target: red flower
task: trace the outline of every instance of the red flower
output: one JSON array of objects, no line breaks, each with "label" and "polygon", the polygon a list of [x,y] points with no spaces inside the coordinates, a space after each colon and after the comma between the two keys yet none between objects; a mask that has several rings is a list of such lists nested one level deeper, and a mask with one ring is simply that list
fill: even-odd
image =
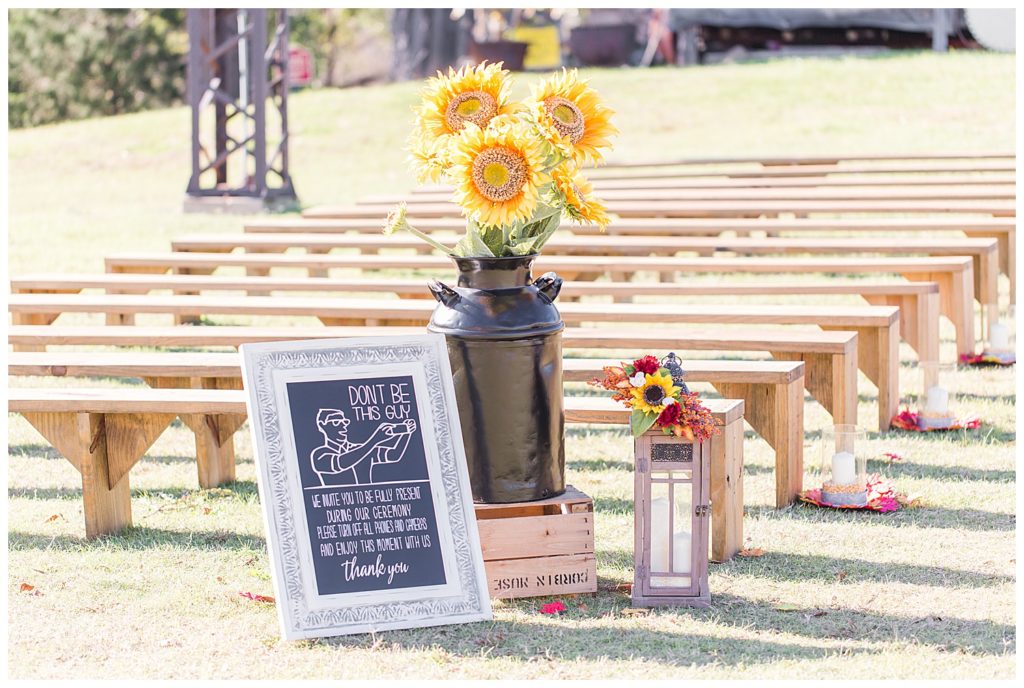
[{"label": "red flower", "polygon": [[634,361],[634,367],[637,372],[641,372],[647,374],[655,374],[660,368],[660,364],[657,358],[651,355],[646,355]]},{"label": "red flower", "polygon": [[544,605],[541,607],[540,612],[547,615],[552,615],[565,613],[568,610],[562,601],[558,600]]},{"label": "red flower", "polygon": [[667,427],[678,424],[681,419],[682,413],[681,404],[675,403],[664,407],[656,422],[661,427]]}]

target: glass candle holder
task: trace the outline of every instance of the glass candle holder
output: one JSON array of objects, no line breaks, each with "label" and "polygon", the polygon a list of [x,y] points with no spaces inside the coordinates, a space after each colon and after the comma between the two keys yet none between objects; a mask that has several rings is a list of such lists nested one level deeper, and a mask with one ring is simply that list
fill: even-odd
[{"label": "glass candle holder", "polygon": [[917,377],[910,389],[916,389],[918,394],[917,412],[919,425],[922,429],[949,428],[955,423],[957,416],[955,395],[951,391],[948,385],[956,366],[950,363],[940,363],[932,361],[923,361],[918,363],[915,373]]},{"label": "glass candle holder", "polygon": [[822,482],[822,500],[833,505],[850,505],[861,506],[867,503],[867,462],[863,450],[857,446],[863,444],[866,432],[854,425],[840,424],[823,430],[820,448],[820,470]]},{"label": "glass candle holder", "polygon": [[987,336],[984,349],[985,354],[1001,358],[1015,357],[1015,326],[1016,322],[1015,315],[1015,306],[1010,306],[1007,317],[988,324]]}]

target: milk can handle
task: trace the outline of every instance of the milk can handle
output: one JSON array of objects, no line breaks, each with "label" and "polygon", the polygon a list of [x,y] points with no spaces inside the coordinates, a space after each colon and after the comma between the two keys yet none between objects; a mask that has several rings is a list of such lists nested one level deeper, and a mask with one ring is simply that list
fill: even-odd
[{"label": "milk can handle", "polygon": [[533,283],[540,293],[553,303],[557,297],[563,284],[563,280],[553,272],[548,272],[537,278]]}]

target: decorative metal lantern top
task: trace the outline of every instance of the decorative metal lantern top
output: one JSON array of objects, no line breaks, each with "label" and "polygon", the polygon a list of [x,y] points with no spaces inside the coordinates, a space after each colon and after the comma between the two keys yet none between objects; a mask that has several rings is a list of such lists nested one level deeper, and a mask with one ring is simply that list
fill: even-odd
[{"label": "decorative metal lantern top", "polygon": [[653,431],[635,438],[635,531],[633,603],[639,606],[706,606],[710,604],[707,572],[710,516],[709,481],[710,449],[707,442],[695,442]]},{"label": "decorative metal lantern top", "polygon": [[685,382],[685,372],[682,367],[680,359],[672,351],[661,361],[661,365],[669,371],[675,385],[681,388],[682,393],[689,394],[689,390]]}]

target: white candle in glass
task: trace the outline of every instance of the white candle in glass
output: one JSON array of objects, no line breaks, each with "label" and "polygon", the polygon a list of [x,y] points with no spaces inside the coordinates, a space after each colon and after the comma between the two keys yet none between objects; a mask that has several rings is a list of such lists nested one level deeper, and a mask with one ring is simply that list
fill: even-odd
[{"label": "white candle in glass", "polygon": [[673,573],[691,573],[691,566],[692,538],[690,533],[686,531],[675,532],[673,539]]},{"label": "white candle in glass", "polygon": [[993,351],[1005,351],[1009,349],[1009,331],[1006,325],[1002,323],[997,322],[990,325],[989,332],[989,348]]},{"label": "white candle in glass", "polygon": [[948,391],[937,385],[935,385],[928,388],[925,410],[926,413],[938,416],[945,415],[948,411]]},{"label": "white candle in glass", "polygon": [[651,501],[651,570],[658,572],[667,572],[669,565],[669,503],[667,498],[656,498]]},{"label": "white candle in glass", "polygon": [[854,454],[845,451],[833,454],[831,462],[832,470],[832,483],[836,485],[851,485],[857,483],[856,463]]}]

